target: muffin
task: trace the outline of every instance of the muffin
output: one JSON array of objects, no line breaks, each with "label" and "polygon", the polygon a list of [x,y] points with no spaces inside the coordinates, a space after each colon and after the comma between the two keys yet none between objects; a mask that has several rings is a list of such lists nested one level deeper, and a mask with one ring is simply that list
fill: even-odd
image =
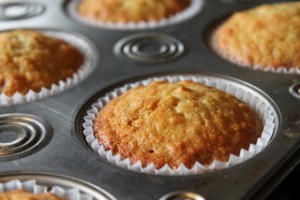
[{"label": "muffin", "polygon": [[115,155],[120,155],[121,159],[129,158],[130,162],[133,164],[140,161],[143,167],[153,164],[157,170],[167,164],[174,170],[183,164],[190,169],[197,161],[203,165],[209,165],[215,160],[223,162],[227,162],[231,154],[238,155],[242,149],[248,149],[250,144],[255,143],[262,132],[262,123],[260,119],[254,111],[244,103],[233,96],[215,88],[199,83],[187,80],[177,82],[161,81],[154,81],[147,85],[144,85],[133,88],[114,98],[101,108],[94,121],[93,126],[93,132],[100,145],[106,150],[110,150]]},{"label": "muffin", "polygon": [[285,69],[300,68],[300,23],[300,2],[281,2],[283,3],[264,4],[251,9],[234,13],[234,14],[217,27],[212,36],[212,47],[216,52],[226,59],[243,66],[265,69],[269,67],[276,70],[281,67]]},{"label": "muffin", "polygon": [[3,200],[63,200],[62,198],[58,197],[58,196],[51,193],[44,193],[36,194],[26,191],[22,189],[15,189],[17,190],[8,191],[1,193],[0,194],[0,199]]},{"label": "muffin", "polygon": [[66,42],[60,39],[48,36],[40,32],[33,30],[13,30],[0,33],[0,93],[8,96],[12,96],[17,92],[23,95],[27,94],[30,91],[39,92],[43,88],[50,89],[52,84],[58,84],[60,81],[65,80],[73,75],[80,68],[84,61],[84,57],[79,50],[75,48]]},{"label": "muffin", "polygon": [[86,18],[107,23],[122,23],[148,21],[158,21],[162,19],[167,18],[174,15],[179,12],[187,8],[191,4],[190,0],[125,0],[127,1],[119,0],[81,0],[78,4],[77,8],[78,14]]}]

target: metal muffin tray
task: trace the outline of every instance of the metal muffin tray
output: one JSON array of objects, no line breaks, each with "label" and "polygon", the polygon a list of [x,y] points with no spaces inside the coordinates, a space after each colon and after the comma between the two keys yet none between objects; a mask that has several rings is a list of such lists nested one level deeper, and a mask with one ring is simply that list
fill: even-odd
[{"label": "metal muffin tray", "polygon": [[[93,62],[93,69],[82,81],[60,93],[30,102],[0,107],[0,183],[18,178],[24,180],[28,178],[50,184],[62,184],[66,187],[77,187],[85,191],[92,191],[96,199],[115,199],[130,200],[147,199],[151,200],[190,199],[203,199],[207,200],[222,199],[265,199],[276,187],[299,163],[300,137],[299,89],[300,75],[268,72],[250,69],[233,64],[221,58],[210,49],[207,40],[207,35],[212,26],[235,11],[247,9],[263,3],[280,2],[268,0],[203,0],[201,10],[193,17],[177,23],[156,28],[122,30],[118,29],[103,28],[81,23],[70,16],[67,11],[69,1],[61,0],[0,0],[0,31],[19,28],[48,29],[65,31],[79,35],[91,45],[97,58]],[[207,74],[228,78],[256,91],[266,98],[275,109],[277,118],[275,132],[272,139],[265,149],[249,160],[228,168],[202,174],[167,176],[135,172],[117,166],[106,161],[95,154],[87,144],[82,133],[82,118],[88,106],[102,94],[122,84],[144,78],[170,74]]]}]

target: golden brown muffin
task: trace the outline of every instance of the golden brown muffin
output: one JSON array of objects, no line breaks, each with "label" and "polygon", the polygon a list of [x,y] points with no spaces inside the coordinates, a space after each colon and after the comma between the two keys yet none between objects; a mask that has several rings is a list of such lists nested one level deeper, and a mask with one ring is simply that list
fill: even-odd
[{"label": "golden brown muffin", "polygon": [[252,67],[257,66],[264,68],[269,66],[275,68],[282,66],[286,68],[296,67],[300,67],[300,13],[300,2],[285,2],[283,3],[266,4],[244,11],[236,12],[217,28],[214,34],[212,41],[215,50],[225,58],[239,64]]},{"label": "golden brown muffin", "polygon": [[69,77],[70,77],[79,69],[83,62],[83,55],[78,50],[62,40],[47,36],[37,31],[31,30],[13,30],[15,31],[0,32],[0,93],[3,93],[8,96],[11,96],[17,92],[25,95],[29,90],[33,90],[35,92],[39,92],[43,86],[50,89],[52,84],[57,84],[60,80],[64,80]]},{"label": "golden brown muffin", "polygon": [[121,22],[125,23],[132,22],[150,21],[152,20],[157,21],[162,19],[167,18],[187,8],[190,4],[190,0],[125,0],[81,0],[78,5],[77,9],[79,14],[82,16],[96,21],[116,23]]},{"label": "golden brown muffin", "polygon": [[216,89],[199,83],[188,81],[175,82],[177,83],[163,82],[153,82],[146,86],[141,86],[131,89],[107,103],[99,112],[94,123],[93,128],[95,136],[99,142],[107,150],[112,150],[113,154],[120,154],[122,159],[129,158],[133,164],[138,160],[145,166],[150,163],[154,163],[155,167],[159,168],[166,164],[173,168],[177,168],[182,163],[189,168],[193,166],[197,161],[205,165],[210,164],[213,160],[228,161],[229,155],[232,154],[238,155],[242,147],[248,149],[250,143],[256,143],[257,139],[261,134],[262,130],[262,123],[258,117],[245,103],[241,102],[233,96]]},{"label": "golden brown muffin", "polygon": [[53,194],[49,193],[34,194],[30,192],[21,189],[18,189],[14,190],[1,193],[0,194],[0,200],[63,200],[63,199]]}]

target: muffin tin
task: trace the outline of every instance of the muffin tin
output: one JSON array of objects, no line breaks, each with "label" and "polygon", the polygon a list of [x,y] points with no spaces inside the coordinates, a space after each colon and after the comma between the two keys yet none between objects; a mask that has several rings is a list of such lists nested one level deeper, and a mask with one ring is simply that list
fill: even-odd
[{"label": "muffin tin", "polygon": [[[57,0],[0,0],[0,31],[18,28],[48,29],[66,31],[90,41],[95,55],[93,69],[78,83],[58,93],[28,102],[0,107],[0,183],[16,179],[26,180],[33,179],[55,186],[57,179],[68,179],[67,187],[74,187],[84,191],[86,184],[93,187],[94,199],[101,199],[104,193],[104,199],[158,199],[162,200],[179,199],[265,199],[286,175],[299,163],[300,137],[299,93],[300,75],[296,73],[276,73],[250,69],[230,63],[221,58],[210,49],[207,41],[207,35],[211,27],[235,11],[242,10],[264,3],[279,2],[268,0],[255,0],[251,1],[235,0],[202,0],[201,8],[196,15],[178,23],[144,29],[114,29],[107,27],[103,28],[81,23],[68,14],[68,6],[71,1]],[[132,171],[115,165],[101,158],[89,147],[82,133],[82,119],[92,103],[101,95],[125,84],[152,77],[174,74],[206,75],[226,78],[260,94],[274,109],[276,127],[269,144],[258,154],[244,162],[221,170],[191,175],[157,175]],[[30,139],[29,136],[38,134],[38,138]]]}]

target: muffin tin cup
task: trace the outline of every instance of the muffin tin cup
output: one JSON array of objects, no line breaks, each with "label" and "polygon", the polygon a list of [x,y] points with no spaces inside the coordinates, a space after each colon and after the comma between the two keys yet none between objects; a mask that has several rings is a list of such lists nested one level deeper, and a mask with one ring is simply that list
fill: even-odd
[{"label": "muffin tin cup", "polygon": [[28,180],[23,181],[18,179],[14,179],[7,182],[1,183],[0,184],[0,192],[3,192],[10,191],[18,189],[22,189],[35,194],[46,193],[51,193],[56,195],[67,200],[79,200],[77,199],[84,200],[93,200],[93,196],[89,194],[83,193],[79,190],[75,188],[65,188],[58,185],[54,185],[50,187],[46,185],[42,185],[37,183],[38,182],[34,179]]},{"label": "muffin tin cup", "polygon": [[14,172],[12,173],[7,173],[3,174],[0,178],[0,193],[5,192],[21,189],[35,194],[46,193],[51,193],[56,195],[66,200],[117,200],[114,196],[104,189],[98,186],[86,181],[72,177],[61,175],[55,173],[33,172]]},{"label": "muffin tin cup", "polygon": [[26,94],[24,95],[20,93],[16,93],[12,96],[8,96],[4,94],[0,94],[0,106],[7,106],[29,102],[36,101],[34,100],[46,98],[52,95],[55,95],[62,92],[71,87],[77,84],[85,78],[91,71],[97,59],[95,52],[90,42],[85,38],[76,34],[59,30],[49,29],[38,29],[36,30],[48,36],[55,38],[61,39],[78,49],[84,56],[84,62],[77,72],[70,77],[64,80],[59,81],[58,83],[52,84],[50,88],[42,87],[40,91],[38,92],[31,90]]},{"label": "muffin tin cup", "polygon": [[[83,133],[87,143],[99,156],[116,165],[133,171],[152,174],[169,175],[186,175],[199,174],[226,168],[239,164],[253,157],[264,149],[269,143],[276,130],[276,112],[272,105],[262,96],[258,93],[240,84],[219,77],[209,76],[202,76],[184,75],[180,76],[173,75],[175,76],[170,76],[154,77],[132,83],[125,84],[124,86],[117,88],[101,97],[96,102],[92,104],[90,109],[86,113],[83,124]],[[187,168],[182,164],[176,169],[173,169],[166,164],[161,169],[156,169],[153,164],[150,164],[145,167],[142,167],[141,162],[131,163],[128,158],[122,159],[119,154],[114,155],[110,150],[107,152],[94,136],[93,128],[93,124],[99,111],[112,99],[132,88],[143,85],[147,85],[154,80],[157,81],[164,81],[175,82],[185,80],[189,80],[207,85],[218,89],[233,95],[251,107],[259,116],[263,124],[263,130],[260,138],[258,138],[256,144],[250,144],[249,149],[241,149],[239,156],[231,154],[227,162],[222,162],[215,160],[209,165],[203,165],[197,161],[191,169]]]},{"label": "muffin tin cup", "polygon": [[86,18],[78,14],[77,10],[77,6],[80,1],[81,0],[73,0],[75,1],[70,1],[67,7],[67,11],[71,17],[80,22],[88,25],[97,27],[102,28],[127,30],[134,29],[141,29],[145,30],[145,29],[162,27],[167,26],[172,24],[176,24],[189,19],[196,15],[201,9],[203,5],[203,0],[189,0],[191,1],[191,5],[187,8],[182,11],[167,18],[164,18],[158,21],[153,21],[155,20],[149,21],[134,22],[124,23],[111,23],[107,22],[107,23],[99,21]]}]

